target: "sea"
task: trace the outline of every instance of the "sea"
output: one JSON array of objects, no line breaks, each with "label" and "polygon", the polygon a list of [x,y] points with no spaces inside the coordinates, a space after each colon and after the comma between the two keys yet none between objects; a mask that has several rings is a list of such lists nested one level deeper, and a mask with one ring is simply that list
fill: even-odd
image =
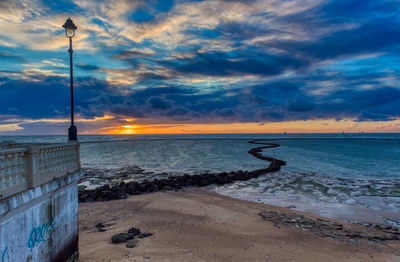
[{"label": "sea", "polygon": [[[88,170],[110,174],[110,180],[118,179],[119,174],[124,174],[120,180],[124,181],[132,169],[129,179],[138,181],[182,174],[198,174],[210,172],[225,172],[239,170],[253,170],[267,167],[269,163],[258,159],[248,154],[249,150],[260,145],[248,144],[250,140],[259,139],[276,143],[281,147],[265,149],[262,154],[285,161],[288,164],[279,171],[246,181],[241,181],[221,186],[207,186],[208,190],[235,198],[281,206],[296,210],[304,211],[325,217],[359,223],[389,224],[400,229],[400,134],[384,134],[359,133],[355,134],[243,134],[177,135],[83,135],[78,138],[81,143],[81,165]],[[66,141],[66,136],[1,136],[0,140],[33,143],[57,143]],[[106,183],[104,179],[91,178],[81,180],[81,185],[91,188]]]}]

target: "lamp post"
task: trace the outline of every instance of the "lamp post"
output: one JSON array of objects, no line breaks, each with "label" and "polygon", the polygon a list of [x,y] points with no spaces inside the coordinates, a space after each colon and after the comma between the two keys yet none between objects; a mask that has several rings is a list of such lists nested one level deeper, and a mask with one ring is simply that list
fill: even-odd
[{"label": "lamp post", "polygon": [[70,55],[70,83],[71,105],[71,125],[68,130],[68,140],[71,141],[76,141],[77,139],[77,129],[75,125],[74,124],[74,106],[73,85],[73,63],[72,56],[73,52],[72,45],[72,37],[74,37],[75,33],[75,31],[77,28],[73,22],[70,18],[68,18],[63,26],[64,27],[66,31],[66,35],[69,39],[69,49],[68,51]]}]

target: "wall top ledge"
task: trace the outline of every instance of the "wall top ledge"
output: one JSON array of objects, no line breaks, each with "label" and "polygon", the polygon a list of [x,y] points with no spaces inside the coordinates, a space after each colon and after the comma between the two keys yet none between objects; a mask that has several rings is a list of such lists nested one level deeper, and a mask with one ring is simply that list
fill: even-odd
[{"label": "wall top ledge", "polygon": [[85,170],[80,169],[76,171],[67,175],[53,180],[38,187],[24,191],[22,192],[0,200],[0,221],[6,216],[8,212],[33,200],[52,192],[57,190],[67,185],[77,181],[85,174]]}]

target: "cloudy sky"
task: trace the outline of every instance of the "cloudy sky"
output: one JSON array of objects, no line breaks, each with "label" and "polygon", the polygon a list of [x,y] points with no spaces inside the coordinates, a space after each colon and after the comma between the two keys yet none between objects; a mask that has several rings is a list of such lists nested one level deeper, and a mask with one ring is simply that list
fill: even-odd
[{"label": "cloudy sky", "polygon": [[62,27],[69,15],[78,27],[73,43],[77,124],[79,133],[129,134],[134,133],[186,133],[319,132],[400,132],[400,0],[228,0],[224,1],[112,0],[43,1],[35,0],[0,0],[0,134],[65,134],[69,123],[69,70],[68,41]]}]

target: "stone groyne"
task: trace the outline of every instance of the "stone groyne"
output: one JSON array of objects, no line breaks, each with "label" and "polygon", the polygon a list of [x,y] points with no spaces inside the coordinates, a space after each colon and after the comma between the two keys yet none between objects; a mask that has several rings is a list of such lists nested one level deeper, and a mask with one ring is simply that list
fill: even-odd
[{"label": "stone groyne", "polygon": [[79,191],[79,201],[83,202],[106,201],[120,199],[126,199],[130,195],[137,195],[161,191],[174,190],[178,190],[187,187],[202,187],[214,184],[218,185],[222,185],[238,181],[243,181],[258,177],[265,174],[278,171],[287,163],[281,160],[263,155],[262,152],[265,149],[279,147],[280,145],[276,143],[271,143],[266,140],[258,139],[260,140],[252,140],[247,143],[264,146],[262,146],[251,149],[248,153],[261,160],[270,162],[269,166],[263,169],[259,169],[251,171],[241,171],[243,170],[228,172],[210,173],[191,175],[171,176],[161,179],[155,179],[151,181],[145,180],[141,182],[131,182],[127,183],[123,182],[113,186],[107,185],[101,186],[95,189],[88,190],[84,189]]}]

